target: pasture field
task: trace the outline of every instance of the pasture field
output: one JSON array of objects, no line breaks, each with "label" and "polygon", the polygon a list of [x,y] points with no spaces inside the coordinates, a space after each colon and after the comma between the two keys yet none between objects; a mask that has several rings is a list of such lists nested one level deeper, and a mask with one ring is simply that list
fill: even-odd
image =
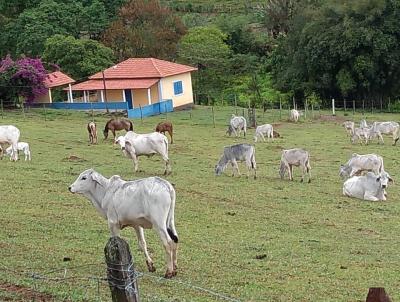
[{"label": "pasture field", "polygon": [[[340,124],[344,119],[342,112],[335,118],[323,118],[304,121],[303,117],[298,124],[277,121],[278,112],[258,116],[258,123],[274,122],[279,124],[276,130],[284,137],[269,143],[256,143],[258,178],[230,177],[230,166],[221,177],[214,177],[214,167],[225,145],[253,141],[254,129],[250,129],[246,138],[225,137],[225,130],[233,108],[216,108],[216,126],[214,130],[210,107],[196,107],[190,119],[190,111],[167,114],[175,128],[175,138],[170,150],[173,173],[165,178],[175,184],[177,195],[175,221],[180,240],[177,278],[170,280],[163,280],[165,261],[161,243],[153,230],[146,231],[146,239],[158,272],[145,275],[139,279],[141,301],[364,301],[369,287],[384,286],[394,302],[400,300],[400,231],[399,146],[391,147],[391,140],[385,135],[385,145],[351,145]],[[88,277],[105,277],[104,249],[109,236],[107,224],[83,196],[69,194],[67,188],[83,170],[92,167],[108,177],[117,174],[127,180],[156,175],[162,176],[163,164],[160,158],[139,158],[139,169],[144,170],[134,175],[131,162],[109,141],[89,146],[86,125],[91,116],[83,112],[50,111],[34,110],[27,113],[25,118],[18,112],[6,112],[0,124],[15,124],[21,131],[21,140],[31,143],[32,162],[20,161],[13,163],[6,159],[0,160],[0,206],[0,301],[32,301],[28,296],[40,292],[46,294],[46,301],[110,301],[107,284]],[[388,189],[388,202],[367,202],[342,196],[342,180],[338,177],[339,165],[347,161],[353,152],[364,154],[373,152],[383,156],[386,169],[396,182]],[[278,172],[281,149],[301,146],[311,153],[312,183],[300,183],[300,171],[294,168],[295,181],[280,180]],[[137,247],[135,234],[130,228],[123,230],[122,235],[130,244],[137,269],[143,272],[146,268],[144,257]],[[134,121],[136,132],[143,133],[152,131],[159,120],[166,119],[164,115]],[[366,120],[400,120],[400,115],[384,114],[368,115]],[[108,117],[97,114],[98,135],[102,138],[101,131]],[[199,288],[211,290],[233,299],[228,300]],[[11,284],[21,285],[20,290],[5,290]],[[359,122],[362,116],[349,114],[348,118]],[[245,166],[240,164],[241,172],[245,172]],[[63,261],[66,256],[72,261]]]}]

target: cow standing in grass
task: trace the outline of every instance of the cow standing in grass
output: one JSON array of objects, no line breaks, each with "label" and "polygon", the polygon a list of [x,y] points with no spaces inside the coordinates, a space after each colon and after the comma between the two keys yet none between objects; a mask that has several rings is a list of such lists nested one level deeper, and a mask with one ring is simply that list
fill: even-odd
[{"label": "cow standing in grass", "polygon": [[165,277],[170,278],[176,275],[177,271],[177,251],[178,235],[175,228],[174,221],[174,214],[176,195],[174,188],[168,181],[158,177],[152,177],[131,181],[124,181],[117,174],[108,179],[92,169],[90,169],[81,173],[75,181],[69,188],[69,192],[83,194],[86,198],[90,200],[101,216],[107,220],[111,236],[119,236],[121,230],[126,227],[133,227],[137,235],[139,245],[145,255],[147,264],[149,271],[154,272],[155,270],[153,262],[148,253],[143,229],[149,229],[154,228],[158,234],[163,244],[165,250],[167,266]]},{"label": "cow standing in grass", "polygon": [[258,139],[258,137],[261,137],[265,143],[265,136],[267,136],[267,140],[273,139],[274,135],[273,136],[274,131],[273,126],[270,124],[265,124],[257,127],[255,132],[254,141],[256,143]]},{"label": "cow standing in grass", "polygon": [[237,116],[234,114],[232,114],[232,115],[229,126],[228,127],[227,133],[230,137],[234,133],[236,137],[240,136],[242,130],[244,133],[244,137],[246,137],[247,127],[247,123],[246,119],[242,116]]},{"label": "cow standing in grass", "polygon": [[89,140],[90,144],[97,144],[97,130],[95,122],[89,122],[87,126],[87,128],[89,135]]},{"label": "cow standing in grass", "polygon": [[233,169],[232,176],[235,176],[235,169],[240,177],[239,167],[237,161],[241,162],[244,161],[248,170],[247,177],[249,177],[250,171],[254,169],[254,178],[256,179],[257,175],[256,171],[255,148],[253,145],[245,144],[239,144],[235,145],[229,146],[224,147],[223,154],[215,167],[215,172],[217,176],[221,175],[229,163],[231,164]]},{"label": "cow standing in grass", "polygon": [[282,152],[280,168],[279,173],[282,180],[285,175],[286,171],[288,171],[289,179],[293,181],[293,166],[300,166],[302,171],[302,175],[301,182],[303,182],[306,174],[308,174],[308,182],[311,182],[311,172],[310,159],[309,152],[299,148],[292,149],[284,150]]},{"label": "cow standing in grass", "polygon": [[355,175],[359,175],[363,172],[367,172],[369,171],[373,172],[377,175],[384,171],[383,157],[375,154],[370,154],[360,155],[354,152],[351,157],[346,164],[340,166],[340,171],[339,176],[344,179],[355,176]]},{"label": "cow standing in grass", "polygon": [[399,139],[400,131],[400,127],[398,123],[396,122],[390,121],[388,122],[374,122],[371,128],[369,136],[368,135],[368,140],[374,136],[378,136],[380,140],[384,143],[383,139],[381,135],[382,134],[392,135],[393,140],[392,145],[396,145],[396,144]]},{"label": "cow standing in grass", "polygon": [[0,126],[0,146],[5,144],[10,145],[11,145],[11,153],[10,160],[15,161],[19,160],[18,159],[18,147],[17,145],[19,141],[20,135],[20,130],[16,127],[12,125],[3,125],[5,126]]}]

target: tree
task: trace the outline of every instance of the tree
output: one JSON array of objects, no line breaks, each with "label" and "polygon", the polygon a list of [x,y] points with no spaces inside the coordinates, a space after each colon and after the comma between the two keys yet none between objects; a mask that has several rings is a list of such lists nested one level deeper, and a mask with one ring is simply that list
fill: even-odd
[{"label": "tree", "polygon": [[83,8],[79,2],[58,3],[52,0],[43,0],[38,7],[26,10],[22,13],[12,22],[7,25],[7,42],[9,46],[8,52],[18,55],[22,54],[32,56],[36,56],[42,53],[46,39],[56,34],[71,35],[75,37],[79,37],[81,26],[81,22],[83,22],[82,14]]},{"label": "tree", "polygon": [[114,63],[113,58],[113,53],[111,49],[106,47],[99,42],[87,39],[76,39],[71,36],[55,35],[46,40],[43,58],[46,62],[50,62],[56,64],[61,67],[63,71],[67,73],[77,80],[88,76],[110,66]]},{"label": "tree", "polygon": [[169,9],[161,6],[158,0],[131,0],[119,10],[118,19],[112,23],[105,33],[102,40],[105,45],[112,48],[119,61],[132,57],[154,57],[171,60],[176,57],[177,44],[180,38],[185,34],[186,30],[183,24],[178,17],[174,15]]},{"label": "tree", "polygon": [[83,25],[82,29],[86,31],[91,39],[99,39],[101,34],[105,29],[108,24],[108,19],[107,15],[106,10],[103,3],[98,0],[94,0],[90,5],[84,8],[83,17],[85,21]]},{"label": "tree", "polygon": [[0,99],[7,101],[15,100],[17,96],[23,96],[28,103],[33,101],[37,97],[46,93],[47,89],[44,85],[44,81],[46,77],[47,73],[40,59],[24,58],[18,60],[14,62],[9,55],[0,62]]},{"label": "tree", "polygon": [[187,63],[199,67],[199,71],[194,76],[194,86],[198,93],[205,95],[209,94],[211,98],[218,96],[226,85],[229,79],[226,72],[229,67],[229,58],[231,54],[231,51],[228,45],[224,42],[227,37],[222,31],[215,27],[196,27],[189,30],[187,34],[180,41],[178,49],[179,60],[184,63]]},{"label": "tree", "polygon": [[287,36],[279,39],[279,45],[271,57],[271,68],[277,87],[286,91],[292,91],[299,95],[305,95],[310,90],[325,98],[336,97],[349,97],[357,99],[368,99],[396,96],[400,92],[398,82],[400,78],[400,37],[397,30],[400,26],[400,2],[390,0],[362,0],[355,2],[327,0],[321,7],[312,6],[303,8],[293,19],[291,30]]}]

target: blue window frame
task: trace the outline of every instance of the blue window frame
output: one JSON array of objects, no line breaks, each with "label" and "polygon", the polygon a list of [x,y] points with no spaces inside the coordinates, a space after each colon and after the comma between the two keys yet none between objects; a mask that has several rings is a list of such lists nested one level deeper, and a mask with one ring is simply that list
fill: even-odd
[{"label": "blue window frame", "polygon": [[183,94],[183,88],[182,81],[177,81],[173,83],[174,87],[174,95],[178,95]]}]

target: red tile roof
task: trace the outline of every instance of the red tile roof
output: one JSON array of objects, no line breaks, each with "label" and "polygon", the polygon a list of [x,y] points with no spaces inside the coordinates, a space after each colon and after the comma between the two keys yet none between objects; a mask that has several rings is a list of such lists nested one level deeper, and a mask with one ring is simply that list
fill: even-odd
[{"label": "red tile roof", "polygon": [[76,81],[74,80],[65,74],[59,71],[57,71],[47,75],[46,79],[44,81],[44,85],[48,88],[50,88],[64,85],[68,84],[73,83]]},{"label": "red tile roof", "polygon": [[[153,58],[130,58],[111,67],[105,70],[104,71],[104,77],[107,79],[118,79],[125,78],[123,79],[144,78],[161,78],[169,76],[198,70],[196,68],[185,65],[170,62]],[[89,79],[102,79],[102,71],[89,77]]]},{"label": "red tile roof", "polygon": [[[107,90],[120,89],[134,89],[149,88],[159,81],[158,77],[154,79],[105,79],[105,85]],[[104,85],[103,80],[94,80],[92,79],[72,86],[72,90],[76,91],[79,90],[100,90],[104,89]],[[68,88],[63,89],[68,91]]]}]

